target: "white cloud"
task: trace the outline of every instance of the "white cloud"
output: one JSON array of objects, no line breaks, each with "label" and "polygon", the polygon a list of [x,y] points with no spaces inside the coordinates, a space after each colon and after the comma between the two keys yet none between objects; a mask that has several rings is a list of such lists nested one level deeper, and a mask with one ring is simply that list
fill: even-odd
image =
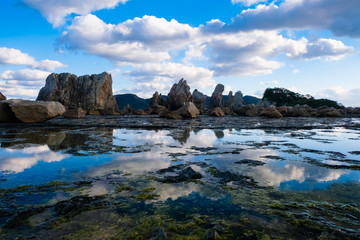
[{"label": "white cloud", "polygon": [[58,41],[60,46],[64,46],[73,50],[85,50],[88,54],[98,55],[109,59],[120,65],[126,63],[160,62],[171,58],[169,52],[186,47],[193,39],[197,33],[197,29],[193,28],[186,24],[179,23],[175,20],[168,21],[162,18],[158,18],[151,16],[146,16],[132,20],[128,20],[117,25],[107,24],[97,17],[90,14],[85,16],[76,17],[73,22],[62,35]]},{"label": "white cloud", "polygon": [[[295,0],[286,0],[278,4],[274,1],[269,4],[260,4],[253,8],[245,10],[233,19],[232,23],[225,25],[217,29],[217,31],[247,31],[257,29],[265,30],[284,29],[327,29],[331,31],[337,36],[360,37],[360,1],[356,0]],[[209,24],[209,30],[213,31],[217,28],[213,24]]]},{"label": "white cloud", "polygon": [[33,8],[37,9],[47,20],[49,22],[55,27],[57,27],[65,23],[67,16],[73,13],[83,15],[90,13],[97,10],[106,9],[110,9],[116,7],[120,3],[126,3],[128,0],[75,0],[24,0],[24,2]]},{"label": "white cloud", "polygon": [[323,89],[313,95],[318,98],[326,98],[337,101],[337,102],[342,104],[346,106],[360,107],[360,88],[348,89],[344,89],[343,87],[339,86],[335,86],[324,89]]},{"label": "white cloud", "polygon": [[0,75],[0,91],[8,98],[17,98],[32,99],[36,98],[41,87],[45,86],[45,81],[50,72],[43,71],[39,70],[27,69],[21,69],[23,70],[13,71],[9,70],[4,72]]},{"label": "white cloud", "polygon": [[132,91],[135,91],[139,94],[149,97],[156,91],[169,91],[173,83],[176,82],[182,78],[184,78],[191,87],[192,88],[203,89],[209,87],[214,87],[216,84],[213,78],[214,72],[205,68],[185,65],[178,63],[166,62],[164,63],[149,63],[136,66],[136,69],[127,73],[126,73],[137,86],[136,88],[132,89]]},{"label": "white cloud", "polygon": [[21,51],[17,49],[12,48],[0,47],[0,64],[15,65],[23,65],[44,70],[49,70],[51,71],[57,68],[63,67],[67,66],[58,61],[48,60],[36,61],[34,57],[30,56],[26,53],[24,53]]}]

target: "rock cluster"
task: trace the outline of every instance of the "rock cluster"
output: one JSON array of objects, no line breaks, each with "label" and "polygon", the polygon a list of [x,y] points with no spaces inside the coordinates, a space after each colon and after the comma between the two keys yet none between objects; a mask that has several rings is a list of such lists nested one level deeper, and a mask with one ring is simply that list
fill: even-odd
[{"label": "rock cluster", "polygon": [[33,101],[25,100],[16,99],[10,100],[0,101],[0,121],[5,122],[14,122],[35,123],[39,123],[61,115],[65,112],[65,107],[61,103],[52,101]]},{"label": "rock cluster", "polygon": [[117,106],[112,90],[112,76],[105,72],[100,74],[87,75],[78,77],[74,74],[66,73],[57,74],[53,73],[48,76],[46,80],[46,85],[40,91],[37,100],[48,101],[57,101],[63,104],[67,111],[72,111],[67,115],[73,115],[77,116],[82,115],[82,110],[86,111],[86,113],[91,115],[104,114],[114,115],[118,113]]},{"label": "rock cluster", "polygon": [[0,101],[6,100],[7,99],[0,91]]}]

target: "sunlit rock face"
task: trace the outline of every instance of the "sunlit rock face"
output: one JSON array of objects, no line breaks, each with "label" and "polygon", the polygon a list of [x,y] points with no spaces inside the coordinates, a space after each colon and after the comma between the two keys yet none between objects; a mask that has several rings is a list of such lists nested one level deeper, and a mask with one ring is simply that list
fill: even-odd
[{"label": "sunlit rock face", "polygon": [[223,103],[222,101],[223,97],[222,94],[224,90],[224,85],[220,84],[218,84],[215,89],[211,96],[209,105],[209,109],[213,109],[217,107],[223,107]]},{"label": "sunlit rock face", "polygon": [[167,101],[166,99],[167,105],[169,110],[177,110],[186,104],[191,101],[192,95],[190,91],[190,88],[186,81],[187,80],[181,79],[178,83],[173,85],[168,95],[167,96]]},{"label": "sunlit rock face", "polygon": [[8,99],[5,97],[7,96],[4,96],[0,91],[0,101]]},{"label": "sunlit rock face", "polygon": [[107,114],[112,115],[118,113],[118,108],[112,90],[112,76],[108,73],[105,72],[100,74],[86,75],[78,77],[76,75],[68,73],[63,73],[59,74],[53,73],[47,77],[45,86],[40,91],[37,100],[50,101],[58,101],[64,105],[68,109],[73,109],[82,108],[89,114]]},{"label": "sunlit rock face", "polygon": [[65,112],[65,107],[61,103],[53,101],[46,102],[44,101],[33,101],[25,100],[16,99],[12,100],[0,101],[0,122],[14,122],[35,123],[39,123],[61,115]]}]

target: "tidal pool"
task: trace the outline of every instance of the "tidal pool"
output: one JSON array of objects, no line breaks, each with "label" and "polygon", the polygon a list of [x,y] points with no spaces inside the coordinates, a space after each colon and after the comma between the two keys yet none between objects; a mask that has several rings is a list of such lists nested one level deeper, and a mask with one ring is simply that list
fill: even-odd
[{"label": "tidal pool", "polygon": [[[343,119],[347,124],[341,125],[339,119],[327,120],[328,125],[312,124],[312,119],[302,126],[275,125],[271,129],[262,119],[252,120],[253,125],[232,124],[230,129],[221,124],[218,128],[202,119],[200,123],[191,121],[182,123],[175,127],[165,120],[158,126],[134,126],[126,128],[116,125],[96,127],[96,124],[72,126],[46,125],[0,125],[0,238],[5,239],[24,238],[45,239],[274,239],[360,239],[360,129],[356,124],[360,119]],[[135,121],[141,122],[141,118],[129,118],[129,125]],[[236,124],[236,117],[229,120]]]}]

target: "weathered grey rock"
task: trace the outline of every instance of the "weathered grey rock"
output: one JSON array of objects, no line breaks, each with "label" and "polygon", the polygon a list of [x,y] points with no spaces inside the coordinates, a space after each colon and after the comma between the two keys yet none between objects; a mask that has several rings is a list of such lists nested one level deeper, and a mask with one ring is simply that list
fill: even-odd
[{"label": "weathered grey rock", "polygon": [[182,116],[176,111],[172,111],[165,109],[159,113],[159,115],[161,118],[174,119],[178,119],[178,120],[182,119]]},{"label": "weathered grey rock", "polygon": [[254,104],[249,104],[247,105],[243,105],[242,107],[234,109],[234,112],[239,115],[251,116],[255,116],[254,114],[250,114],[250,112],[254,112],[255,113],[256,111],[256,114],[258,110]]},{"label": "weathered grey rock", "polygon": [[311,115],[307,112],[306,108],[305,108],[301,106],[296,106],[294,107],[287,107],[287,113],[284,115],[287,117],[308,117]]},{"label": "weathered grey rock", "polygon": [[228,107],[223,107],[222,109],[225,115],[237,115]]},{"label": "weathered grey rock", "polygon": [[264,109],[260,112],[260,116],[265,116],[269,118],[282,118],[282,114],[278,111],[277,110],[275,106],[272,106],[268,107]]},{"label": "weathered grey rock", "polygon": [[201,114],[203,114],[205,111],[205,105],[207,96],[200,92],[196,89],[195,89],[192,94],[192,101],[198,109]]},{"label": "weathered grey rock", "polygon": [[188,102],[188,103],[179,109],[177,110],[178,114],[182,116],[184,118],[196,118],[196,116],[200,114],[199,110],[198,109],[192,102]]},{"label": "weathered grey rock", "polygon": [[223,107],[222,98],[223,98],[222,94],[224,90],[224,85],[220,84],[218,84],[215,89],[211,96],[209,106],[209,110],[211,110],[217,107]]},{"label": "weathered grey rock", "polygon": [[222,109],[223,108],[217,107],[213,109],[208,111],[208,113],[210,116],[223,117],[225,116],[225,114]]},{"label": "weathered grey rock", "polygon": [[173,85],[169,93],[168,93],[166,102],[169,110],[177,110],[183,106],[187,103],[191,101],[192,96],[190,90],[190,88],[184,79],[181,79],[178,83]]},{"label": "weathered grey rock", "polygon": [[52,101],[48,102],[42,101],[33,101],[25,100],[16,99],[12,100],[6,100],[0,102],[0,121],[12,122],[13,121],[20,121],[26,123],[39,123],[61,115],[65,112],[65,107],[61,103]]},{"label": "weathered grey rock", "polygon": [[235,103],[234,100],[233,92],[231,91],[230,90],[227,98],[227,99],[225,103],[225,107],[227,107],[231,109],[232,109]]},{"label": "weathered grey rock", "polygon": [[152,96],[149,107],[155,107],[162,106],[166,106],[166,102],[165,101],[162,97],[161,94],[160,95],[157,91],[153,94],[153,98]]},{"label": "weathered grey rock", "polygon": [[7,99],[6,96],[4,96],[0,91],[0,101],[6,100]]},{"label": "weathered grey rock", "polygon": [[317,112],[317,116],[322,117],[340,117],[341,115],[341,114],[339,110],[332,107],[331,108],[327,107],[320,107]]},{"label": "weathered grey rock", "polygon": [[63,115],[64,117],[71,118],[81,118],[85,117],[86,113],[87,113],[84,109],[80,108],[76,108],[78,109],[68,109]]},{"label": "weathered grey rock", "polygon": [[244,101],[242,92],[241,91],[237,91],[234,96],[234,104],[232,108],[233,111],[235,112],[245,105],[245,101]]},{"label": "weathered grey rock", "polygon": [[112,76],[105,72],[100,74],[87,75],[78,77],[75,75],[68,73],[55,74],[55,73],[50,74],[46,80],[46,85],[40,91],[37,100],[50,101],[58,101],[64,105],[68,109],[76,109],[80,107],[90,113],[97,111],[101,114],[114,114],[118,113],[117,106],[112,90]]},{"label": "weathered grey rock", "polygon": [[266,108],[270,106],[275,105],[273,104],[266,99],[263,99],[259,101],[256,106],[258,108]]}]

